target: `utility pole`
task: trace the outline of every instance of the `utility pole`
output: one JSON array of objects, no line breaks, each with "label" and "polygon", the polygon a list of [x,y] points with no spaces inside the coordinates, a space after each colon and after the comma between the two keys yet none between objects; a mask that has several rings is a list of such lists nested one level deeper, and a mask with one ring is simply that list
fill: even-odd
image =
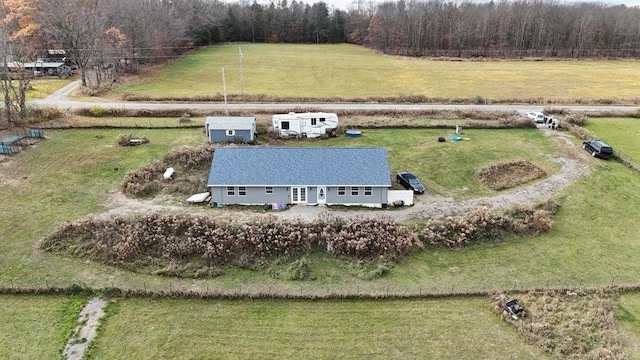
[{"label": "utility pole", "polygon": [[223,86],[223,91],[225,107],[225,116],[229,116],[228,106],[227,104],[226,85],[226,81],[224,67],[222,68]]},{"label": "utility pole", "polygon": [[243,82],[244,84],[243,75],[243,63],[242,65],[243,54],[241,50],[241,48],[239,45],[239,55],[240,73],[240,81],[241,97],[243,94]]}]

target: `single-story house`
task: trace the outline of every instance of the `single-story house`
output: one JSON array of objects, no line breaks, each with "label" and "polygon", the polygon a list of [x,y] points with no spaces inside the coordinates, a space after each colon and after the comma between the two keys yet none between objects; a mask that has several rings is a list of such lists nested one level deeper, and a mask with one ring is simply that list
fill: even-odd
[{"label": "single-story house", "polygon": [[7,68],[11,71],[22,71],[20,70],[32,71],[34,76],[68,76],[71,72],[71,66],[64,62],[51,62],[40,60],[34,62],[29,62],[21,63],[13,61],[7,63]]},{"label": "single-story house", "polygon": [[205,121],[205,130],[210,142],[248,142],[254,140],[256,132],[256,121],[255,117],[216,117],[208,116]]},{"label": "single-story house", "polygon": [[275,204],[306,204],[357,205],[375,207],[384,207],[387,203],[388,191],[391,186],[390,172],[386,148],[310,148],[270,147],[218,147],[214,152],[208,183],[212,202],[218,204],[235,204],[252,205]]}]

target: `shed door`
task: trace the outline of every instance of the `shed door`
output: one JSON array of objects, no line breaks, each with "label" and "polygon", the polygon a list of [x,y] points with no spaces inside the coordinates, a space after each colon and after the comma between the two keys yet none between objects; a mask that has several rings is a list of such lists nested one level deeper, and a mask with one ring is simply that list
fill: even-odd
[{"label": "shed door", "polygon": [[292,187],[291,190],[291,195],[292,203],[306,203],[307,201],[307,188],[305,187]]}]

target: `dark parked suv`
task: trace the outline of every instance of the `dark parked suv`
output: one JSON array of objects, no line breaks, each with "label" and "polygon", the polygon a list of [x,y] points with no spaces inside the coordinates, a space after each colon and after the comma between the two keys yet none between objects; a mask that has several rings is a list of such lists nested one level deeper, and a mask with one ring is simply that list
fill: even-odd
[{"label": "dark parked suv", "polygon": [[603,159],[607,159],[613,156],[614,153],[612,147],[602,141],[598,140],[588,140],[583,142],[582,147],[584,149],[591,153],[593,157],[597,157]]}]

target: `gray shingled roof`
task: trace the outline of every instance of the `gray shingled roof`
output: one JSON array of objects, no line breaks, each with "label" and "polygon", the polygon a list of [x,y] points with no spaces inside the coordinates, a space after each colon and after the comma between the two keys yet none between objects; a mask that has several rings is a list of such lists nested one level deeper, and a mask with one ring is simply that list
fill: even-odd
[{"label": "gray shingled roof", "polygon": [[208,186],[312,186],[316,185],[339,186],[391,186],[390,173],[386,149],[382,148],[290,148],[260,147],[217,147],[214,153],[208,182]]},{"label": "gray shingled roof", "polygon": [[255,121],[255,117],[206,117],[205,124],[208,125],[207,129],[226,130],[230,129],[235,130],[249,130],[253,129]]}]

